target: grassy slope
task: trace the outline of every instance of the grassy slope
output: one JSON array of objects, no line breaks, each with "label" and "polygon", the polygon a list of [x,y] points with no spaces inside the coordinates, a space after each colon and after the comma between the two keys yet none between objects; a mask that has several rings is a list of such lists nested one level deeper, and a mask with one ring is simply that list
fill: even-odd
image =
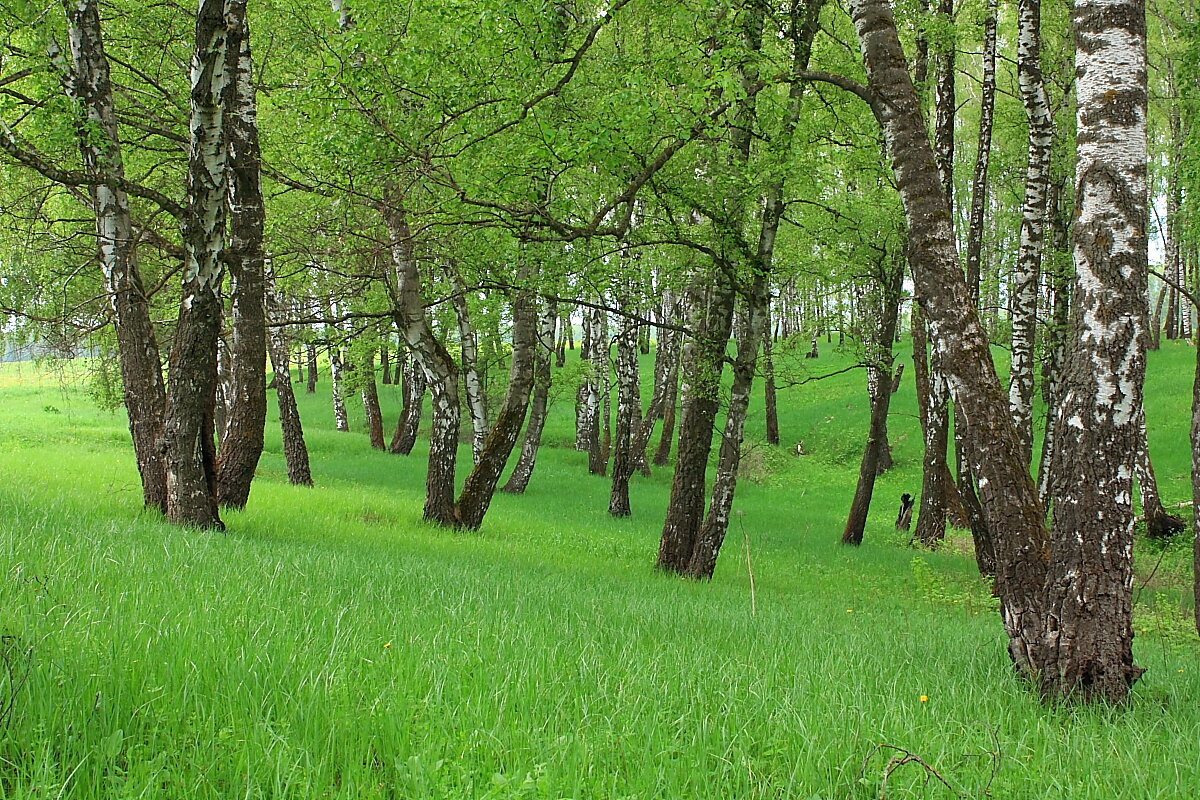
[{"label": "grassy slope", "polygon": [[[713,585],[695,585],[652,571],[670,472],[634,480],[632,520],[607,517],[607,481],[586,475],[583,456],[572,451],[569,402],[559,401],[533,483],[526,497],[498,497],[480,535],[450,533],[420,525],[424,454],[403,458],[369,452],[363,435],[334,433],[323,397],[303,398],[318,488],[289,488],[274,428],[249,510],[228,516],[228,536],[172,529],[141,513],[126,433],[119,417],[96,411],[82,390],[33,373],[28,365],[0,371],[0,632],[13,673],[0,672],[0,711],[20,676],[14,711],[0,733],[0,797],[342,797],[637,798],[875,797],[891,750],[864,762],[881,743],[911,750],[968,795],[1025,798],[1187,798],[1200,782],[1200,668],[1178,604],[1187,570],[1182,548],[1166,553],[1152,582],[1162,598],[1140,616],[1139,663],[1148,668],[1129,710],[1044,709],[1010,673],[999,624],[966,556],[952,552],[916,555],[889,529],[897,496],[919,486],[919,448],[910,383],[898,394],[891,425],[899,468],[881,480],[865,547],[851,551],[836,545],[854,481],[866,416],[864,377],[854,373],[788,390],[782,398],[785,445],[803,439],[811,455],[799,459],[752,444],[734,526]],[[1187,497],[1187,405],[1192,351],[1171,346],[1153,357],[1149,414],[1157,468],[1168,503]],[[888,797],[953,797],[912,763],[890,776]],[[752,615],[744,541],[752,550],[758,612]],[[828,355],[807,367],[833,371],[846,359]],[[383,386],[390,418],[397,393]],[[1146,551],[1147,574],[1160,554]]]}]

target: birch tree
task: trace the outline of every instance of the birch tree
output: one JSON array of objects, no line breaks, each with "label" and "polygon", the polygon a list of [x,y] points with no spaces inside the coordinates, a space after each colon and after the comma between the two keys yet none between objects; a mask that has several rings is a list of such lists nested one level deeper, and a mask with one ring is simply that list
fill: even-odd
[{"label": "birch tree", "polygon": [[1029,127],[1029,142],[1021,225],[1020,245],[1012,290],[1012,363],[1009,398],[1025,461],[1032,462],[1033,404],[1038,298],[1050,173],[1050,158],[1053,141],[1053,122],[1041,66],[1041,0],[1019,0],[1019,21],[1018,78]]},{"label": "birch tree", "polygon": [[230,48],[230,29],[246,11],[242,0],[202,0],[198,11],[192,75],[188,205],[181,228],[186,255],[183,278],[183,294],[170,361],[165,416],[165,441],[167,494],[166,514],[172,522],[211,528],[224,528],[217,509],[214,428],[217,342],[224,310],[219,290],[225,269],[220,255],[225,245],[228,180],[227,135],[224,118],[236,85],[235,73],[237,53]]},{"label": "birch tree", "polygon": [[[128,194],[123,188],[100,183],[90,188],[96,220],[97,249],[113,314],[126,408],[146,506],[166,511],[166,471],[161,446],[166,392],[146,289],[140,273]],[[97,0],[65,3],[72,63],[63,85],[80,110],[79,141],[85,167],[94,173],[119,180],[125,177],[108,59],[106,54]]]},{"label": "birch tree", "polygon": [[1076,274],[1072,328],[1075,337],[1065,365],[1063,397],[1057,411],[1057,443],[1051,468],[1058,475],[1053,503],[1052,570],[1047,583],[1047,613],[1057,624],[1048,628],[1041,680],[1045,693],[1122,701],[1143,670],[1134,665],[1132,649],[1133,529],[1132,482],[1143,397],[1148,231],[1146,115],[1147,105],[1145,0],[1075,0],[1073,17],[1076,45],[1078,144],[1074,254]]}]

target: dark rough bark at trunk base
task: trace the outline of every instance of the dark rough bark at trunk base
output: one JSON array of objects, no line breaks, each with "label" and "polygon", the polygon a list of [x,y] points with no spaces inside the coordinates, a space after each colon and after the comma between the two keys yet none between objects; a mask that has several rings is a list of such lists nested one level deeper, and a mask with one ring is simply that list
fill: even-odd
[{"label": "dark rough bark at trunk base", "polygon": [[385,437],[377,387],[373,375],[373,370],[368,366],[371,370],[364,379],[362,394],[365,415],[371,447],[377,450],[387,450],[387,442]]},{"label": "dark rough bark at trunk base", "polygon": [[1187,527],[1186,521],[1167,512],[1160,507],[1152,512],[1146,514],[1146,533],[1149,538],[1156,539],[1168,539],[1184,531]]},{"label": "dark rough bark at trunk base", "polygon": [[1145,8],[1143,0],[1076,1],[1074,8],[1077,113],[1076,208],[1073,240],[1076,280],[1062,398],[1057,406],[1056,445],[1050,470],[1055,474],[1050,567],[1045,584],[1045,636],[1039,680],[1045,696],[1115,703],[1127,701],[1131,686],[1144,671],[1133,663],[1133,470],[1141,446],[1145,350],[1148,206],[1146,133]]},{"label": "dark rough bark at trunk base", "polygon": [[248,500],[255,472],[263,451],[267,410],[266,381],[267,341],[263,242],[265,211],[260,179],[260,153],[249,29],[243,3],[240,7],[227,45],[236,61],[232,76],[236,85],[233,107],[223,118],[229,145],[229,240],[223,255],[231,280],[230,402],[217,456],[217,500],[223,507],[244,508]]},{"label": "dark rough bark at trunk base", "polygon": [[508,393],[480,453],[478,462],[465,482],[456,504],[456,516],[461,526],[473,530],[480,527],[492,500],[501,474],[520,435],[528,409],[534,380],[534,350],[537,338],[537,317],[532,296],[523,294],[514,299],[512,334],[513,344]]},{"label": "dark rough bark at trunk base", "polygon": [[216,340],[221,314],[220,303],[214,293],[202,291],[191,296],[192,301],[181,317],[172,354],[165,428],[167,479],[167,518],[174,523],[206,528],[223,529],[216,498],[215,430]]},{"label": "dark rough bark at trunk base", "polygon": [[287,357],[287,346],[273,347],[270,352],[275,376],[274,382],[279,407],[283,447],[289,480],[292,485],[312,486],[313,482],[307,448],[291,379]]},{"label": "dark rough bark at trunk base", "polygon": [[[520,494],[526,490],[533,474],[548,412],[549,392],[552,381],[551,363],[555,352],[555,327],[558,316],[556,303],[549,303],[542,316],[541,322],[540,343],[536,360],[533,395],[520,456],[509,479],[502,489],[505,493]],[[559,348],[558,353],[564,352]]]},{"label": "dark rough bark at trunk base", "polygon": [[431,401],[433,409],[430,436],[430,449],[426,485],[426,500],[423,513],[425,520],[446,526],[457,526],[458,522],[454,501],[456,464],[460,422],[460,411],[457,390],[458,376],[446,353],[446,373],[438,376],[430,385]]},{"label": "dark rough bark at trunk base", "polygon": [[408,355],[403,361],[397,361],[397,373],[402,382],[403,405],[389,449],[390,453],[400,455],[410,454],[417,440],[422,413],[423,400],[426,390],[426,379],[423,369]]},{"label": "dark rough bark at trunk base", "polygon": [[719,286],[708,289],[694,285],[693,292],[702,295],[692,306],[699,306],[697,336],[684,348],[683,373],[687,380],[674,477],[656,565],[659,569],[681,573],[687,573],[704,516],[707,467],[720,403],[721,377],[734,308],[734,294],[728,287]]},{"label": "dark rough bark at trunk base", "polygon": [[892,348],[898,324],[900,293],[902,287],[903,269],[897,269],[885,290],[884,309],[877,342],[878,362],[872,402],[869,430],[855,493],[841,540],[842,544],[857,546],[862,543],[876,478],[883,470],[882,462],[891,462],[886,427],[891,398],[891,378]]},{"label": "dark rough bark at trunk base", "polygon": [[[139,268],[127,193],[100,185],[91,188],[95,208],[98,255],[105,272],[106,291],[112,308],[126,411],[146,507],[166,512],[166,467],[162,446],[166,392],[149,304]],[[86,0],[64,5],[68,22],[72,69],[64,81],[66,91],[77,103],[81,113],[77,130],[81,154],[89,170],[119,178],[125,177],[108,61],[101,26],[99,2]]]}]

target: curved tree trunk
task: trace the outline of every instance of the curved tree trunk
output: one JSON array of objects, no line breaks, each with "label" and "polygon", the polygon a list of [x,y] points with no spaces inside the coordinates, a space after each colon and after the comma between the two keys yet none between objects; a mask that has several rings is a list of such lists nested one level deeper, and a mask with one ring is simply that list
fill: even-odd
[{"label": "curved tree trunk", "polygon": [[[279,408],[283,448],[290,484],[306,486],[313,486],[309,457],[290,373],[290,344],[282,326],[268,327],[268,351],[274,373],[274,383]],[[273,276],[269,272],[266,276],[266,295],[268,316],[278,321],[281,316],[281,307],[275,292]]]},{"label": "curved tree trunk", "polygon": [[363,401],[365,418],[372,449],[383,450],[387,448],[375,374],[374,354],[369,353],[363,360],[356,370],[360,384],[360,393]]},{"label": "curved tree trunk", "polygon": [[1039,673],[1043,620],[1040,611],[1046,564],[1046,536],[1041,509],[1027,467],[1020,461],[1018,441],[990,354],[989,344],[970,299],[953,238],[949,203],[941,186],[917,96],[911,80],[890,7],[885,0],[850,0],[849,4],[862,49],[870,88],[856,87],[869,102],[884,131],[909,227],[909,252],[917,298],[927,322],[956,406],[970,424],[967,459],[980,484],[981,500],[991,530],[997,531],[997,586],[1012,657],[1021,670],[1031,676]]},{"label": "curved tree trunk", "polygon": [[535,468],[549,406],[549,391],[552,381],[551,367],[554,357],[562,350],[556,350],[555,329],[558,321],[557,306],[556,302],[548,302],[542,313],[540,324],[539,343],[536,352],[533,395],[520,456],[508,481],[502,489],[505,493],[520,494],[526,490]]},{"label": "curved tree trunk", "polygon": [[459,522],[454,503],[455,481],[460,415],[458,392],[458,367],[444,346],[435,336],[427,316],[422,295],[420,274],[412,234],[403,205],[396,203],[380,208],[391,237],[391,249],[395,273],[394,318],[403,338],[422,366],[428,379],[432,404],[432,416],[424,514],[425,520],[448,526],[457,526]]},{"label": "curved tree trunk", "polygon": [[881,473],[880,462],[884,450],[888,447],[886,423],[891,398],[890,385],[893,360],[892,349],[898,324],[899,308],[904,271],[902,266],[896,266],[887,286],[880,286],[884,294],[881,305],[882,315],[872,348],[875,351],[870,360],[877,374],[876,381],[880,388],[874,392],[871,404],[870,425],[856,489],[847,522],[842,537],[842,543],[856,546],[862,543],[876,477]]},{"label": "curved tree trunk", "polygon": [[409,352],[398,352],[396,360],[396,374],[402,381],[403,405],[389,449],[392,454],[407,455],[411,453],[418,436],[424,397],[427,386],[425,371]]},{"label": "curved tree trunk", "polygon": [[[166,511],[166,471],[162,445],[166,393],[149,304],[137,263],[128,196],[125,192],[99,184],[91,189],[97,228],[97,248],[105,279],[105,286],[113,312],[126,409],[146,507]],[[85,166],[96,173],[121,178],[125,176],[109,71],[97,0],[82,0],[65,4],[73,65],[64,87],[82,111],[79,140]]]},{"label": "curved tree trunk", "polygon": [[[538,337],[538,323],[534,294],[523,286],[516,289],[512,307],[512,351],[508,391],[490,432],[478,462],[466,480],[456,506],[456,514],[461,526],[471,529],[479,529],[493,497],[501,474],[520,435],[529,406],[534,379],[534,363]],[[523,283],[532,277],[526,273],[519,279]]]},{"label": "curved tree trunk", "polygon": [[260,181],[261,163],[249,28],[243,11],[237,15],[238,25],[231,32],[229,46],[236,60],[233,72],[235,86],[233,109],[223,117],[229,150],[228,183],[229,239],[224,255],[231,279],[231,335],[229,347],[229,404],[217,455],[217,500],[222,506],[244,509],[263,448],[266,418],[266,325],[263,244],[265,213]]}]

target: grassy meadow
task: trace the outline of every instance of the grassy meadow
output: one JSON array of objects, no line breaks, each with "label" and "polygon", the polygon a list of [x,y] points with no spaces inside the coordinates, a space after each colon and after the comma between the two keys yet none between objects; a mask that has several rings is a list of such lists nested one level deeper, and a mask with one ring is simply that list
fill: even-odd
[{"label": "grassy meadow", "polygon": [[[961,531],[939,552],[916,551],[892,528],[899,495],[920,490],[920,443],[909,367],[890,420],[897,467],[880,480],[863,548],[839,546],[867,424],[865,376],[860,371],[799,383],[852,362],[826,345],[822,358],[782,368],[798,384],[780,392],[783,449],[763,446],[761,417],[752,418],[734,521],[712,584],[693,584],[653,570],[671,472],[633,479],[631,519],[607,516],[608,480],[586,474],[586,455],[574,451],[570,389],[560,390],[532,484],[525,496],[498,495],[480,533],[447,532],[421,523],[425,451],[404,458],[370,451],[359,412],[351,434],[334,432],[325,379],[316,395],[300,395],[317,487],[288,486],[274,410],[258,478],[246,512],[226,512],[226,534],[176,529],[143,512],[123,413],[98,410],[79,365],[0,367],[0,798],[527,798],[531,800],[651,798],[1192,798],[1200,786],[1200,650],[1190,623],[1190,541],[1163,548],[1139,543],[1137,658],[1147,670],[1127,709],[1046,707],[1012,673],[988,587],[978,579]],[[1188,500],[1190,391],[1194,350],[1166,342],[1151,358],[1147,393],[1152,452],[1166,503]],[[397,387],[380,386],[389,425],[399,408]],[[791,455],[799,439],[809,455]]]}]

